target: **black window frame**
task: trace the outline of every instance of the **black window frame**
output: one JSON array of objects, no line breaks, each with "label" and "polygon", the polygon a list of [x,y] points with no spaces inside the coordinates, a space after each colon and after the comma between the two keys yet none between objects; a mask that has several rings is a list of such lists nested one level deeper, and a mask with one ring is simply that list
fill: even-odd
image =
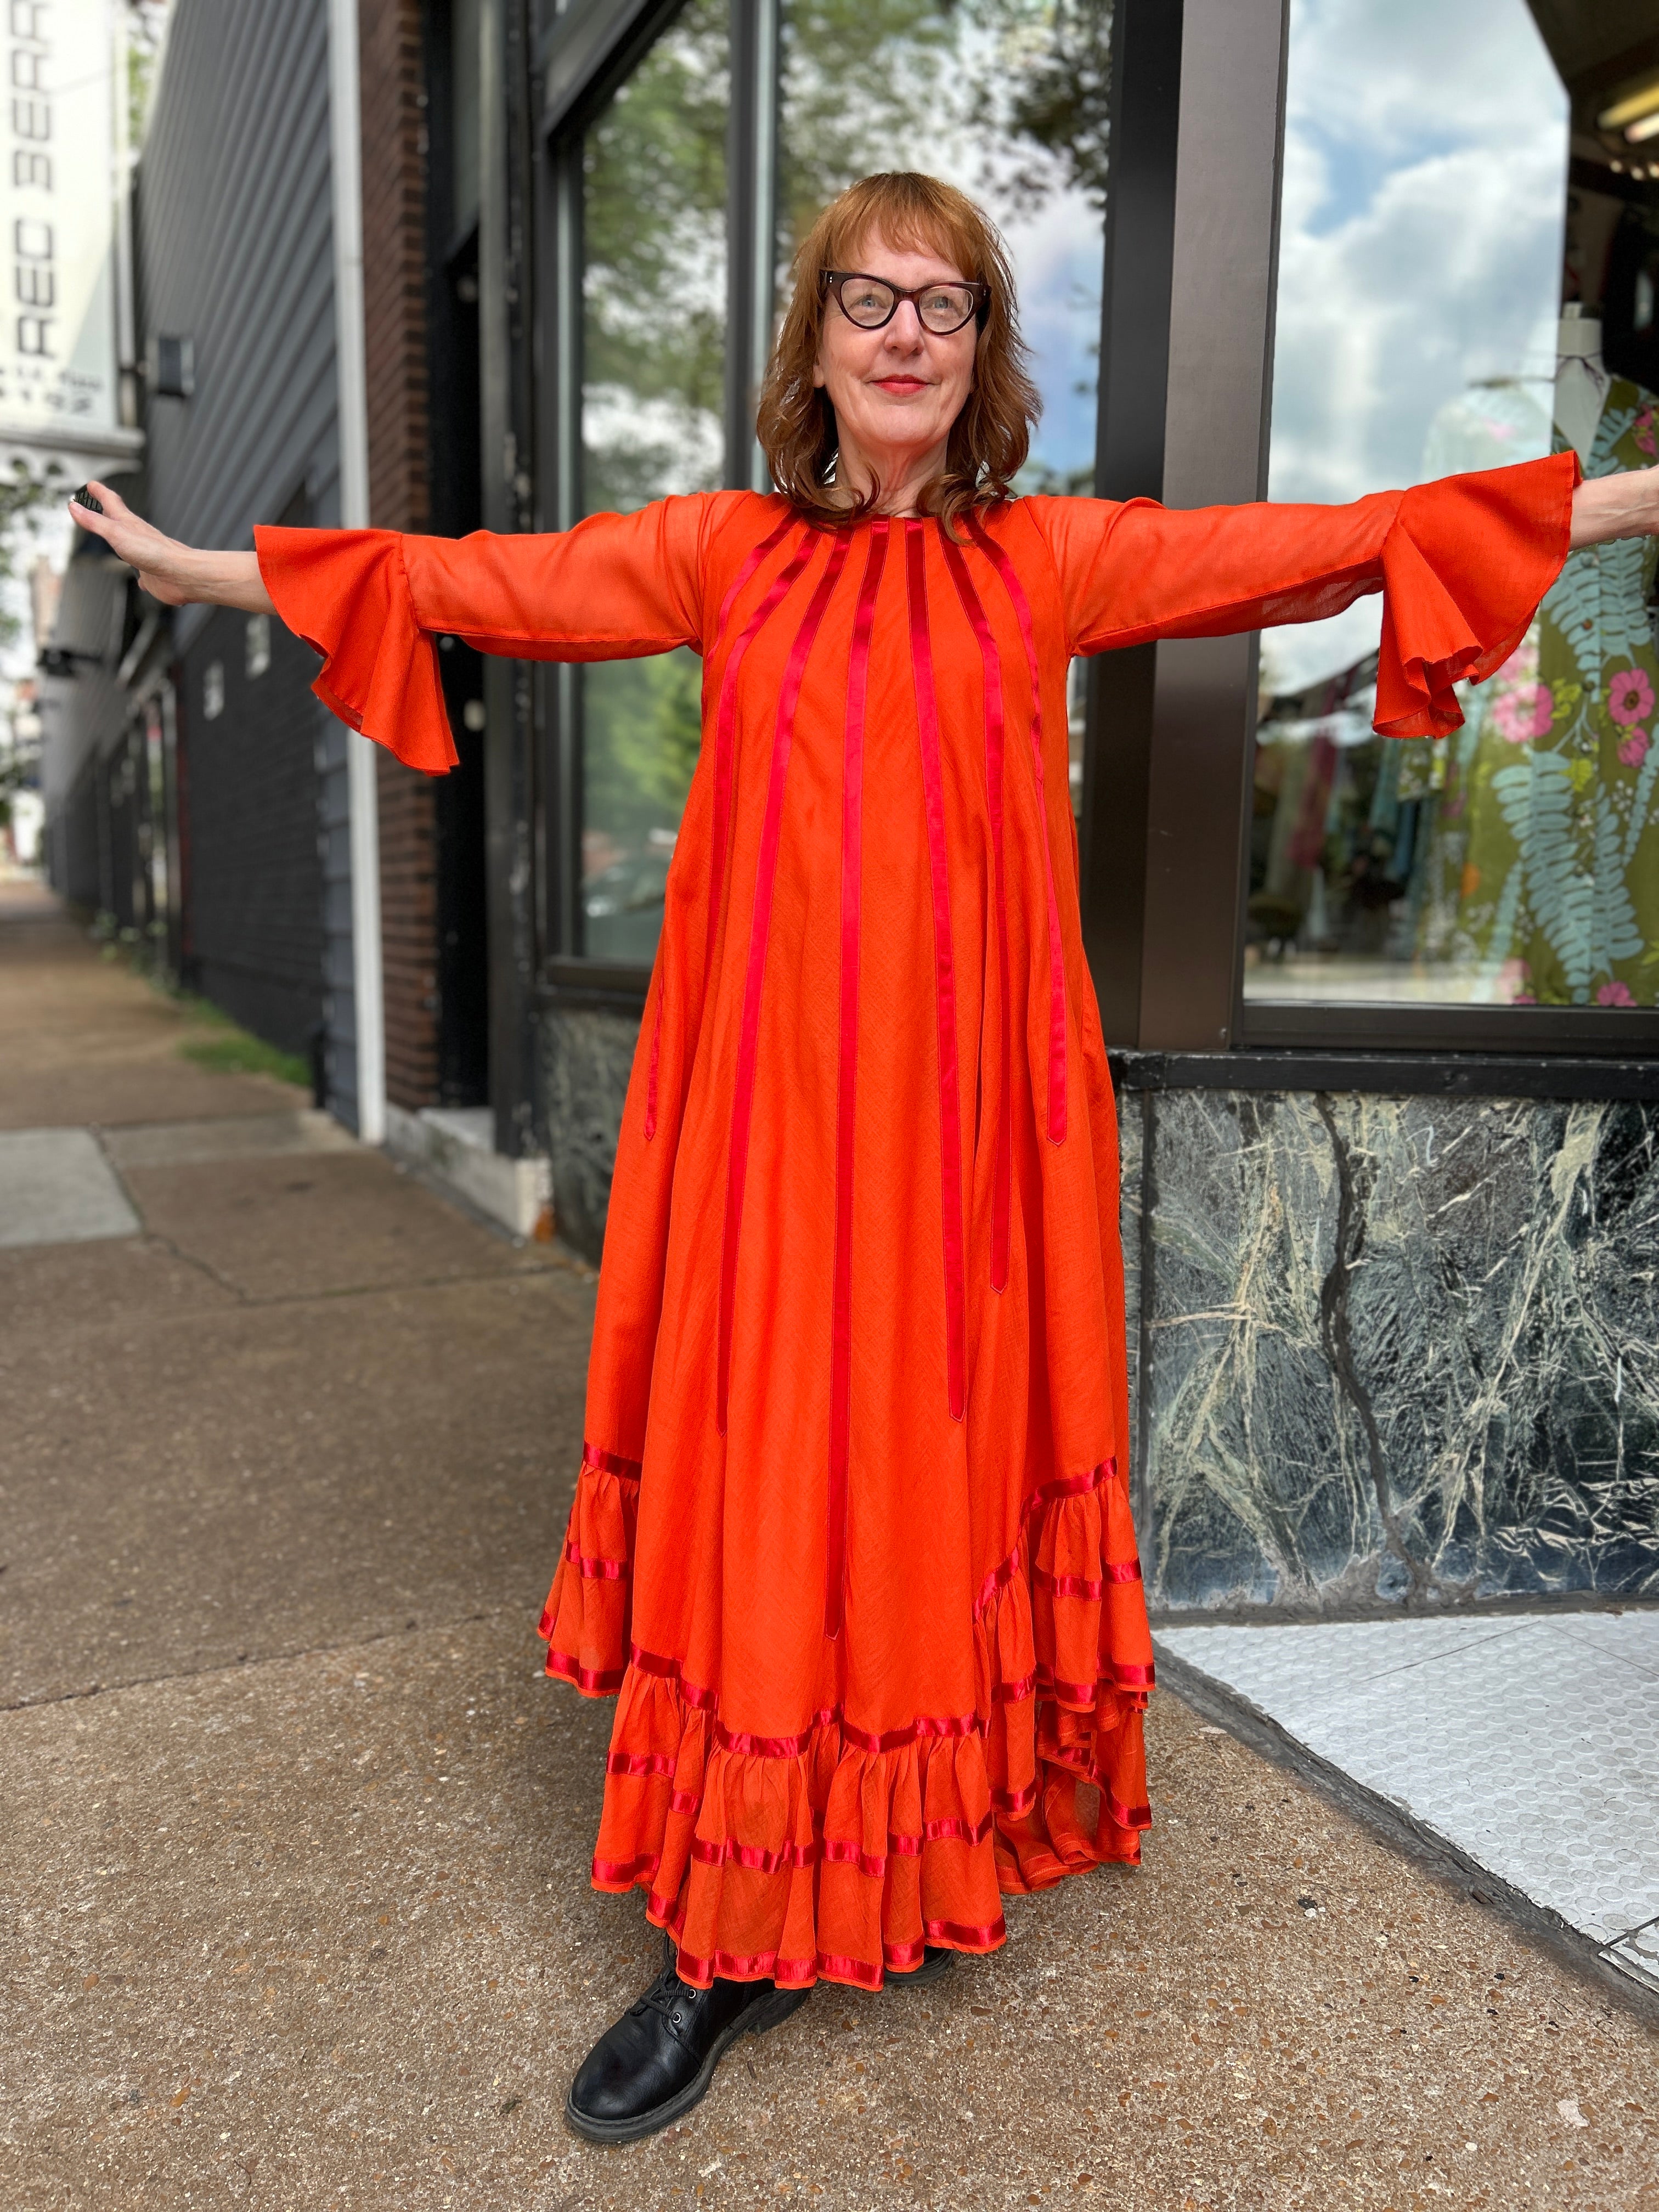
[{"label": "black window frame", "polygon": [[[580,517],[582,139],[586,127],[684,4],[672,0],[578,0],[550,26],[536,58],[541,92],[537,190],[538,379],[537,432],[539,527],[567,528]],[[781,0],[730,0],[732,100],[727,156],[728,346],[726,364],[725,482],[730,488],[770,489],[753,428],[754,400],[769,351],[775,309],[781,106]],[[574,672],[550,665],[537,672],[540,805],[536,823],[538,942],[534,999],[539,1006],[605,1004],[637,1011],[647,990],[651,969],[592,960],[575,951],[581,804],[579,718]],[[1091,681],[1086,695],[1084,823],[1079,830],[1087,875],[1089,794],[1103,784],[1094,766],[1105,694]],[[1137,324],[1140,301],[1124,295],[1118,304],[1125,327]],[[1101,465],[1103,426],[1097,428],[1096,491],[1107,491]],[[1180,0],[1138,12],[1180,19]],[[1103,346],[1113,308],[1103,299]],[[1110,270],[1111,214],[1109,198],[1106,264]],[[1118,20],[1138,13],[1120,3],[1114,25]]]},{"label": "black window frame", "polygon": [[[1581,1070],[1659,1054],[1659,1010],[1341,1005],[1243,999],[1244,915],[1259,646],[1244,637],[1171,641],[1099,656],[1089,664],[1079,839],[1083,928],[1108,1044],[1128,1054],[1189,1057],[1194,1080],[1225,1085],[1228,1067],[1279,1067],[1288,1086],[1385,1056],[1397,1071],[1490,1056],[1493,1067],[1553,1056]],[[1176,507],[1247,501],[1267,495],[1290,0],[1117,0],[1113,12],[1111,158],[1106,210],[1094,489],[1104,498],[1156,497]],[[534,54],[535,526],[567,528],[580,514],[582,132],[679,9],[684,0],[573,0]],[[731,0],[732,90],[728,157],[728,338],[726,483],[764,489],[751,404],[771,335],[779,132],[780,0]],[[581,797],[573,670],[546,665],[535,669],[534,1001],[639,1009],[651,970],[592,960],[576,953]]]},{"label": "black window frame", "polygon": [[[1244,999],[1243,963],[1258,650],[1255,638],[1164,641],[1097,660],[1093,681],[1109,705],[1087,846],[1100,860],[1085,878],[1085,930],[1108,1042],[1131,1055],[1188,1056],[1194,1084],[1256,1087],[1264,1069],[1282,1087],[1350,1087],[1369,1065],[1381,1086],[1461,1082],[1453,1067],[1487,1055],[1492,1072],[1551,1060],[1574,1093],[1611,1079],[1596,1067],[1659,1053],[1659,1010],[1363,1005]],[[1103,493],[1110,497],[1151,495],[1182,508],[1267,496],[1290,0],[1118,0],[1109,252],[1115,238],[1121,283],[1136,282],[1146,320],[1168,300],[1162,362],[1143,328],[1136,359],[1107,341],[1103,349]],[[1170,46],[1177,49],[1174,98],[1167,83]]]}]

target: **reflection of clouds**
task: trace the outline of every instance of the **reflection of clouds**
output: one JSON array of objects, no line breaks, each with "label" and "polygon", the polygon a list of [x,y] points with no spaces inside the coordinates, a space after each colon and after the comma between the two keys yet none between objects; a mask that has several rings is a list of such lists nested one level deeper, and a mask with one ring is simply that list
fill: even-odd
[{"label": "reflection of clouds", "polygon": [[[1567,143],[1565,95],[1522,0],[1293,0],[1269,488],[1273,498],[1345,501],[1456,465],[1455,408],[1480,403],[1470,387],[1483,378],[1535,379],[1540,400],[1553,369],[1553,321],[1559,298]],[[1374,600],[1334,620],[1278,634],[1273,659],[1291,687],[1347,664],[1376,644],[1379,611]],[[1547,449],[1542,408],[1522,404],[1492,428],[1515,460]]]},{"label": "reflection of clouds", "polygon": [[585,447],[597,458],[615,457],[650,472],[651,496],[679,495],[720,484],[724,472],[724,431],[720,419],[712,413],[672,398],[643,398],[622,386],[587,385],[583,391],[583,437]]},{"label": "reflection of clouds", "polygon": [[1486,143],[1496,152],[1565,118],[1565,99],[1524,0],[1292,0],[1286,134],[1319,122],[1335,137],[1394,158],[1426,144]]}]

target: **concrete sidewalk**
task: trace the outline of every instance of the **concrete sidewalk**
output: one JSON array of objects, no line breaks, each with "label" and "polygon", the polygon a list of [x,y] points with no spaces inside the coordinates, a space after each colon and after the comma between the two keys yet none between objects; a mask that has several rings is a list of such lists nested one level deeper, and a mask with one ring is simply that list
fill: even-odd
[{"label": "concrete sidewalk", "polygon": [[0,890],[0,1131],[85,1133],[58,1151],[65,1189],[89,1161],[131,1210],[92,1235],[0,1249],[0,2203],[20,2212],[139,2206],[526,2212],[806,2200],[826,2208],[1091,2203],[1120,2208],[1659,2207],[1659,2039],[1614,1998],[1165,1692],[1152,1707],[1153,1830],[1142,1873],[1102,1875],[1009,1907],[1009,1946],[910,1998],[823,1989],[774,2036],[738,2046],[702,2107],[666,2136],[601,2152],[568,2136],[559,2113],[572,2066],[653,1967],[640,1905],[586,1888],[610,1711],[542,1680],[532,1627],[558,1547],[577,1453],[592,1279],[554,1253],[495,1237],[318,1121],[282,1085],[185,1065],[177,1012],[43,906]]}]

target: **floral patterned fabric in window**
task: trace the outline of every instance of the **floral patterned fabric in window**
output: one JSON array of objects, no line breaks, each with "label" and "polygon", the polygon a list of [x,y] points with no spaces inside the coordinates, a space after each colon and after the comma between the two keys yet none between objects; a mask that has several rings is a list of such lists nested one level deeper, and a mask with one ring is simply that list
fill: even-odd
[{"label": "floral patterned fabric in window", "polygon": [[[1655,542],[1632,538],[1572,553],[1523,643],[1488,684],[1467,695],[1467,726],[1443,746],[1411,745],[1401,769],[1401,797],[1439,787],[1432,878],[1422,912],[1419,948],[1432,957],[1472,959],[1502,975],[1515,1003],[1646,1006],[1659,1001],[1659,747],[1654,726],[1659,676],[1653,617]],[[1595,477],[1650,467],[1659,459],[1659,399],[1630,380],[1616,378],[1611,383],[1585,474]]]}]

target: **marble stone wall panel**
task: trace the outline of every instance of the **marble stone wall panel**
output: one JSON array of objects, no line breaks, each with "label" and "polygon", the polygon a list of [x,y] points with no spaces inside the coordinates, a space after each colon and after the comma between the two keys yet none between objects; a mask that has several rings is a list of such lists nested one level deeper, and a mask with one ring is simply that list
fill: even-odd
[{"label": "marble stone wall panel", "polygon": [[539,1046],[545,1143],[551,1167],[556,1232],[563,1241],[597,1265],[601,1255],[617,1138],[639,1028],[638,1018],[605,1008],[561,1007],[547,1011],[539,1020]]},{"label": "marble stone wall panel", "polygon": [[[1659,1592],[1659,1109],[1648,1106],[1189,1091],[1157,1094],[1124,1218],[1127,1260],[1151,1190],[1151,1266],[1138,1272],[1141,1531],[1153,1601],[1163,1607],[1273,1605],[1335,1612],[1389,1601],[1430,1604],[1530,1591]],[[1126,1169],[1142,1149],[1126,1113]]]}]

